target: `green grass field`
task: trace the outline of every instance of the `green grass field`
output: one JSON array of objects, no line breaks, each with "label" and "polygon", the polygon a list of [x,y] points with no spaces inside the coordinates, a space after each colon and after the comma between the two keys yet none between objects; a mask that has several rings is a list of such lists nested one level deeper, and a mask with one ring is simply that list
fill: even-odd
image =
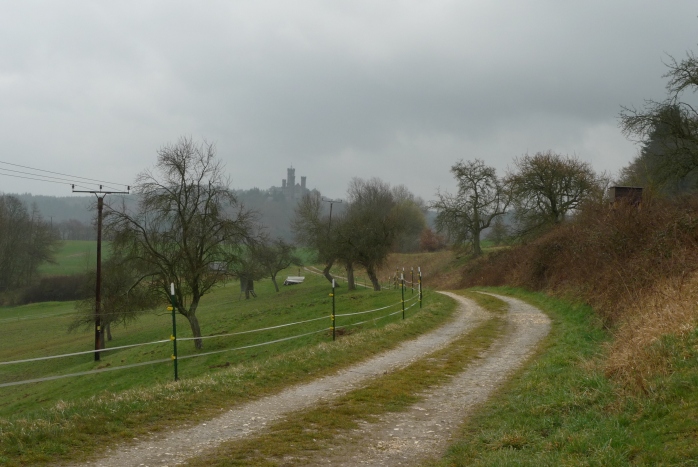
[{"label": "green grass field", "polygon": [[[157,344],[107,351],[97,363],[90,354],[0,366],[0,384],[61,375],[107,369],[157,360],[165,361],[132,368],[0,388],[0,464],[29,465],[48,463],[58,455],[73,458],[83,456],[98,445],[88,440],[75,451],[71,448],[84,429],[83,422],[88,419],[97,423],[105,417],[113,429],[105,431],[100,443],[111,441],[133,431],[158,429],[176,418],[206,417],[219,407],[240,402],[296,382],[316,377],[327,369],[345,366],[395,345],[406,338],[424,332],[448,318],[449,310],[441,296],[430,294],[432,303],[421,312],[417,305],[406,312],[407,320],[402,321],[400,292],[395,290],[379,292],[363,289],[351,292],[342,287],[336,289],[336,314],[343,314],[391,306],[376,313],[337,318],[337,343],[333,342],[330,330],[332,305],[331,288],[324,278],[307,274],[304,284],[286,287],[276,294],[270,280],[260,281],[256,287],[258,298],[242,301],[237,283],[224,284],[205,297],[197,313],[205,339],[203,350],[195,350],[192,341],[178,341],[180,384],[173,386],[172,342],[172,319],[163,302],[162,310],[145,315],[127,328],[117,327],[112,330],[115,339],[106,346],[112,347],[164,340]],[[0,362],[28,359],[92,350],[95,332],[90,328],[69,334],[66,329],[74,316],[73,303],[38,304],[0,309]],[[289,327],[219,338],[215,336],[316,319],[320,320]],[[186,318],[176,315],[178,339],[192,337]],[[166,396],[144,399],[143,392],[150,394],[164,391],[183,399],[174,403]],[[300,335],[309,335],[268,345],[253,345]],[[347,351],[346,345],[358,339],[361,343]],[[417,300],[407,291],[408,306]],[[61,435],[54,437],[56,426],[61,426]],[[191,413],[192,403],[201,409]],[[392,317],[373,319],[395,312]],[[238,350],[227,349],[254,346]]]},{"label": "green grass field", "polygon": [[[116,327],[110,347],[165,340],[159,344],[108,351],[97,364],[91,354],[15,365],[0,365],[0,384],[28,379],[113,368],[157,360],[164,362],[88,375],[0,388],[0,465],[53,465],[57,460],[74,461],[88,458],[107,446],[171,427],[206,420],[223,409],[326,374],[388,349],[447,321],[454,308],[452,301],[427,291],[424,309],[410,308],[405,321],[398,315],[353,326],[367,316],[337,317],[338,339],[333,343],[330,331],[331,291],[326,279],[306,273],[306,282],[275,293],[269,279],[255,284],[259,298],[241,301],[237,283],[224,284],[205,297],[198,314],[205,339],[203,350],[195,350],[192,341],[179,341],[181,382],[173,383],[171,315],[164,309],[146,315],[128,328]],[[602,372],[606,346],[611,337],[591,308],[513,289],[490,289],[522,298],[544,310],[553,320],[553,329],[533,362],[525,367],[473,416],[467,419],[446,456],[429,466],[502,465],[697,465],[698,451],[698,329],[684,339],[667,336],[653,344],[652,350],[671,357],[671,373],[653,376],[648,394],[627,394]],[[487,344],[500,328],[492,320],[473,337],[467,336],[454,347],[443,350],[453,364],[439,369],[417,363],[401,372],[378,379],[369,388],[348,394],[342,401],[352,405],[351,415],[340,420],[326,415],[332,408],[320,406],[317,410],[289,418],[277,431],[235,446],[229,445],[219,452],[222,464],[237,456],[247,458],[262,445],[281,455],[301,453],[308,437],[340,443],[342,430],[365,418],[413,400],[427,370],[430,378],[439,378],[463,367],[472,352]],[[75,312],[73,302],[52,302],[0,309],[0,362],[92,350],[94,330],[66,333]],[[394,305],[400,302],[399,290],[376,292],[363,288],[349,293],[344,283],[336,292],[336,313],[343,314]],[[70,263],[81,251],[88,255],[95,242],[66,243],[58,271],[79,267]],[[321,318],[291,327],[226,337],[213,336]],[[185,318],[177,316],[178,338],[192,336]],[[310,432],[307,418],[318,414],[334,426],[316,425]],[[268,345],[228,350],[307,333],[313,334]],[[395,400],[376,402],[395,387]],[[297,275],[297,266],[278,275]],[[277,465],[260,456],[258,465]],[[211,458],[191,461],[211,466]],[[392,307],[377,316],[398,310]]]},{"label": "green grass field", "polygon": [[[525,367],[466,423],[445,458],[428,465],[440,466],[481,465],[695,465],[698,411],[697,332],[684,341],[668,338],[656,343],[656,351],[674,355],[673,373],[653,379],[653,394],[624,395],[601,371],[605,344],[610,338],[590,308],[512,289],[491,289],[521,297],[545,310],[553,320],[553,329],[533,363]],[[172,383],[172,362],[40,383],[0,388],[0,463],[7,465],[49,465],[59,460],[83,460],[103,447],[181,423],[188,424],[207,419],[221,410],[299,382],[307,381],[380,352],[446,321],[454,307],[451,302],[438,294],[427,294],[426,306],[419,312],[411,309],[405,322],[397,317],[343,329],[335,343],[327,330],[301,339],[180,361],[182,382]],[[203,334],[207,336],[323,317],[319,327],[329,327],[330,289],[324,279],[307,275],[306,283],[274,293],[269,280],[258,284],[259,299],[238,301],[239,289],[232,283],[207,296],[200,312]],[[65,329],[72,313],[71,304],[46,303],[0,310],[0,361],[89,349],[92,344],[92,330],[67,335]],[[334,421],[332,427],[313,426],[312,436],[336,443],[328,433],[340,434],[358,421],[412,400],[425,372],[433,379],[462,367],[473,351],[487,343],[499,327],[491,321],[490,337],[478,342],[485,329],[444,350],[453,366],[423,368],[419,362],[403,371],[377,379],[371,386],[343,398],[353,406],[348,419],[320,418]],[[63,361],[27,362],[15,368],[0,366],[1,382],[115,366],[170,357],[170,342],[152,346],[112,351],[96,364],[88,354]],[[307,416],[331,412],[331,407],[320,406],[316,411],[291,417],[271,435],[225,447],[218,452],[221,461],[239,456],[247,459],[262,446],[274,450],[274,455],[302,453],[308,437]],[[168,338],[172,317],[164,311],[147,316],[130,328],[115,328],[112,346]],[[398,298],[397,291],[374,292],[364,289],[352,293],[340,287],[336,294],[338,314],[391,304]],[[191,342],[179,342],[184,356],[254,343],[257,333],[224,340],[206,339],[204,351],[195,351]],[[393,393],[393,388],[410,389],[394,394],[400,400],[377,404],[378,396]],[[191,335],[184,320],[178,317],[179,336]],[[285,330],[280,334],[266,333],[260,340],[292,335]],[[258,465],[276,465],[262,456]],[[211,458],[195,461],[210,465]],[[378,391],[368,398],[364,392]]]},{"label": "green grass field", "polygon": [[[267,357],[303,346],[312,345],[330,339],[331,289],[324,278],[310,275],[302,285],[285,287],[277,294],[269,280],[261,281],[256,287],[258,298],[241,301],[239,287],[233,282],[217,288],[212,294],[205,296],[197,314],[205,340],[203,351],[196,351],[192,341],[179,341],[179,373],[184,377],[196,377],[218,367]],[[90,328],[68,334],[67,328],[76,315],[73,302],[50,302],[0,309],[0,362],[87,351],[94,348],[94,330]],[[94,362],[92,354],[13,365],[0,365],[0,384],[9,382],[67,374],[169,358],[173,352],[169,338],[172,333],[172,319],[164,302],[161,310],[143,315],[137,322],[127,327],[115,327],[112,331],[114,338],[106,347],[115,347],[166,340],[157,344],[105,352],[99,362]],[[0,387],[0,415],[27,411],[56,402],[52,394],[61,394],[62,399],[80,398],[101,390],[120,390],[135,386],[168,381],[173,375],[171,363],[158,363],[141,369],[117,371],[79,378],[81,384],[74,384],[78,379],[70,378],[24,386]],[[353,323],[399,310],[400,295],[398,291],[375,293],[364,289],[349,293],[344,286],[337,289],[336,314],[395,305],[391,309],[366,315],[337,318],[338,333],[344,335],[358,330]],[[304,337],[268,345],[190,358],[197,355],[282,339],[316,331],[322,331]],[[283,328],[219,338],[215,336],[309,320],[319,320]],[[178,339],[192,338],[189,324],[184,316],[176,314]],[[360,329],[380,327],[399,318],[399,314],[391,317],[363,324]],[[20,398],[15,397],[18,389],[24,393]]]},{"label": "green grass field", "polygon": [[[43,263],[39,268],[39,274],[43,276],[68,275],[84,273],[90,270],[94,270],[96,266],[96,248],[97,242],[88,240],[66,240],[60,242],[55,258],[56,264]],[[316,254],[314,250],[306,248],[297,248],[296,254],[303,264],[313,264],[316,260]],[[110,242],[103,240],[102,249],[103,260],[108,257],[110,250]]]},{"label": "green grass field", "polygon": [[[96,269],[96,241],[82,240],[67,240],[60,243],[57,253],[55,256],[56,264],[43,263],[39,268],[39,274],[43,276],[68,275],[84,273],[88,271]],[[109,253],[109,242],[104,241],[102,245],[102,251],[103,259],[106,259]]]}]

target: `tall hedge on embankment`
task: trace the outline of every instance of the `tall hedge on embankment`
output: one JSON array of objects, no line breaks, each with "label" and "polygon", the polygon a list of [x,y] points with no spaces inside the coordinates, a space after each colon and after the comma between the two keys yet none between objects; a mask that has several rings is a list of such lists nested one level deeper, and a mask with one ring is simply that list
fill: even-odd
[{"label": "tall hedge on embankment", "polygon": [[[490,254],[466,265],[462,278],[462,287],[481,285],[511,285],[544,292],[587,303],[592,306],[615,337],[608,345],[603,364],[606,373],[627,388],[651,394],[659,380],[673,373],[685,347],[698,326],[698,197],[685,197],[680,199],[645,201],[640,207],[599,205],[587,206],[572,220],[561,225],[532,241]],[[669,353],[665,342],[682,343]]]},{"label": "tall hedge on embankment", "polygon": [[639,207],[628,205],[588,205],[572,220],[559,226],[536,239],[509,249],[493,253],[471,263],[465,268],[462,286],[489,285],[510,285],[572,297],[592,305],[608,324],[613,324],[627,311],[629,303],[633,302],[658,281],[670,278],[681,280],[698,271],[698,196],[671,200],[647,200]]}]

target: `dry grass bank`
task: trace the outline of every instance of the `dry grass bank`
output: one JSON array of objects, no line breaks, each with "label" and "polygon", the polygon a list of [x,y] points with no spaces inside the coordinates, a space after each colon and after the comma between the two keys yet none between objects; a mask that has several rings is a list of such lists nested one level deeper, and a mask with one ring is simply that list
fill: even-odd
[{"label": "dry grass bank", "polygon": [[415,283],[417,280],[417,267],[421,268],[423,283],[425,287],[443,290],[449,290],[458,288],[462,279],[460,270],[457,266],[460,261],[465,260],[450,250],[443,250],[438,252],[428,253],[415,253],[409,254],[395,253],[391,254],[383,267],[379,270],[378,277],[388,277],[395,274],[396,269],[400,271],[405,267],[406,280],[410,280],[410,268],[414,267],[415,275]]},{"label": "dry grass bank", "polygon": [[649,382],[653,376],[671,373],[671,357],[662,351],[660,341],[667,336],[682,337],[698,326],[698,198],[685,198],[680,200],[646,202],[640,210],[626,205],[612,210],[606,206],[589,206],[574,220],[525,245],[492,254],[466,265],[459,286],[464,287],[483,285],[508,285],[522,287],[585,302],[593,307],[607,326],[615,331],[616,337],[611,345],[610,354],[605,364],[607,373],[629,387],[650,391]]}]

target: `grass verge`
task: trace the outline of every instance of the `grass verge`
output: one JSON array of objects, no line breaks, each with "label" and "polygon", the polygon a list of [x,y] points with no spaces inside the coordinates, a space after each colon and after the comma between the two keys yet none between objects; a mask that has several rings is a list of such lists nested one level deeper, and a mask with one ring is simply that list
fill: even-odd
[{"label": "grass verge", "polygon": [[488,290],[515,296],[540,308],[552,318],[553,326],[534,363],[523,369],[464,425],[460,437],[443,459],[430,466],[521,465],[698,465],[698,337],[698,332],[683,340],[667,337],[654,344],[656,352],[670,352],[674,370],[670,376],[659,376],[654,381],[655,392],[638,397],[623,393],[603,372],[603,344],[611,338],[602,328],[597,317],[589,307],[560,301],[541,294],[512,289],[497,288]]},{"label": "grass verge", "polygon": [[357,428],[360,422],[376,422],[381,414],[403,411],[424,398],[422,393],[430,387],[441,384],[450,377],[462,371],[504,331],[506,304],[500,300],[490,296],[466,292],[462,294],[477,301],[480,305],[493,312],[492,317],[448,346],[404,368],[373,381],[365,387],[351,392],[335,400],[319,403],[314,409],[293,414],[272,426],[261,435],[247,439],[225,443],[214,451],[200,458],[187,460],[190,466],[226,466],[235,465],[256,466],[303,465],[308,457],[320,450],[345,442],[351,442],[351,430]]},{"label": "grass verge", "polygon": [[[402,341],[432,329],[448,320],[454,308],[453,302],[438,294],[429,294],[429,300],[419,312],[410,311],[407,318],[378,328],[368,324],[335,341],[311,342],[300,348],[282,349],[272,355],[259,352],[233,364],[225,353],[219,361],[191,359],[185,375],[200,375],[174,383],[139,381],[115,384],[114,389],[105,389],[104,380],[96,376],[67,382],[65,391],[51,395],[43,390],[42,397],[70,396],[68,400],[41,404],[41,400],[28,404],[25,411],[0,419],[0,464],[12,466],[25,465],[53,465],[60,461],[82,460],[92,456],[104,447],[179,425],[183,427],[213,417],[222,409],[279,391],[285,387],[315,378],[322,374],[344,367],[398,345]],[[234,315],[237,326],[257,327],[264,324],[266,319],[280,319],[292,312],[294,317],[303,316],[294,310],[310,313],[316,304],[314,300],[327,300],[326,286],[320,284],[313,298],[308,296],[309,289],[296,288],[269,299],[278,304],[277,308],[258,308],[264,301],[250,301]],[[393,300],[389,295],[366,292],[351,293],[343,290],[342,297],[360,307],[368,306],[370,297]],[[216,314],[216,303],[210,303],[209,316]],[[8,404],[19,407],[7,392]],[[21,393],[14,391],[15,398],[21,398]],[[82,397],[74,396],[76,392],[86,394]],[[149,372],[140,372],[145,379]],[[121,384],[132,386],[123,390]],[[223,310],[220,316],[231,314]]]}]

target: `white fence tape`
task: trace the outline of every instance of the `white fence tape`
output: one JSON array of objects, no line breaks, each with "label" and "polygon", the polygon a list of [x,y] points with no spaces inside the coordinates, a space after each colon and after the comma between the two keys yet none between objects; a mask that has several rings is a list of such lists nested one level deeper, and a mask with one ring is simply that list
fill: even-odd
[{"label": "white fence tape", "polygon": [[[159,363],[170,362],[171,358],[163,359],[80,372],[6,383],[0,383],[0,388],[25,384],[48,381],[70,377],[90,375],[105,372],[131,368]],[[58,355],[10,361],[0,362],[0,365],[6,365],[39,361],[104,352],[148,345],[158,344],[171,342],[171,339],[120,346],[97,350],[84,351]],[[291,340],[331,330],[331,327],[298,335],[255,344],[197,354],[178,357],[178,360],[199,357],[227,352],[252,348]],[[227,337],[275,329],[328,319],[327,315],[318,318],[251,330],[218,335],[186,338],[179,338],[178,341],[186,341],[200,339],[207,339],[219,337]],[[365,311],[335,315],[335,317],[345,317],[377,312],[399,305],[403,302]],[[400,313],[404,310],[400,309],[392,313],[360,322],[340,326],[348,327],[377,321]],[[419,297],[417,295],[403,301],[406,303]],[[303,268],[311,273],[322,274],[308,268]],[[405,311],[415,306],[417,302],[404,309]],[[9,321],[14,319],[6,319]]]},{"label": "white fence tape", "polygon": [[104,368],[93,370],[75,373],[53,376],[21,381],[0,384],[0,388],[24,384],[47,381],[77,376],[82,376],[101,373],[109,371],[112,371],[136,367],[158,363],[171,362],[171,357],[166,359],[163,359],[120,366]]},{"label": "white fence tape", "polygon": [[4,365],[37,361],[53,359],[80,355],[91,354],[98,352],[102,353],[103,352],[122,349],[161,343],[170,342],[170,338],[166,340],[155,341],[151,342],[127,345],[96,350],[83,351],[79,352],[50,356],[19,360],[12,361],[0,362],[0,365]]},{"label": "white fence tape", "polygon": [[187,341],[201,339],[207,339],[221,337],[228,337],[238,335],[246,334],[268,330],[276,329],[300,324],[322,320],[326,320],[329,318],[327,316],[323,316],[323,317],[297,322],[285,324],[269,327],[245,331],[235,332],[237,333],[220,334],[209,336],[196,337],[186,338],[178,338],[177,341]]},{"label": "white fence tape", "polygon": [[275,343],[286,341],[319,333],[331,330],[331,328],[323,328],[323,329],[316,331],[299,335],[275,340],[257,344],[253,344],[234,348],[226,349],[215,351],[178,357],[178,360],[199,357],[221,353],[232,351],[258,347]]},{"label": "white fence tape", "polygon": [[334,316],[338,317],[342,317],[358,315],[363,314],[370,313],[387,309],[395,306],[399,306],[400,304],[401,303],[396,303],[384,307],[378,308],[371,310],[364,311],[352,313],[342,314],[337,314]]}]

